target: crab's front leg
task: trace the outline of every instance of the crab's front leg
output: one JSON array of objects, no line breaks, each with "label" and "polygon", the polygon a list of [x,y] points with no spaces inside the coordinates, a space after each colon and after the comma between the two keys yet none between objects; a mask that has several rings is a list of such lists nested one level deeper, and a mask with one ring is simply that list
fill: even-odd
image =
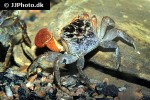
[{"label": "crab's front leg", "polygon": [[87,76],[83,71],[82,69],[83,69],[85,61],[84,56],[81,56],[77,61],[77,68],[80,76],[85,82],[85,83],[88,87],[90,89],[94,91],[92,87],[91,88],[91,83],[89,78]]},{"label": "crab's front leg", "polygon": [[55,62],[54,65],[54,78],[55,82],[60,89],[70,95],[70,93],[65,89],[61,87],[60,78],[60,74],[59,67],[65,66],[66,64],[70,64],[77,61],[78,57],[78,56],[73,55],[69,54],[63,54],[57,57]]},{"label": "crab's front leg", "polygon": [[36,72],[36,68],[39,67],[41,67],[43,69],[52,68],[54,64],[56,58],[60,55],[62,54],[60,53],[55,52],[47,51],[49,52],[45,52],[45,53],[40,55],[32,62],[28,68],[27,73],[27,77],[28,77]]},{"label": "crab's front leg", "polygon": [[54,78],[56,83],[61,90],[69,94],[69,92],[65,90],[61,87],[60,80],[60,74],[59,67],[65,66],[66,64],[70,64],[77,61],[77,67],[79,74],[83,80],[84,80],[86,85],[91,89],[93,90],[91,86],[90,85],[90,81],[86,74],[84,73],[82,69],[84,66],[84,56],[80,56],[80,57],[73,55],[69,54],[65,54],[60,56],[59,56],[56,61],[54,67]]}]

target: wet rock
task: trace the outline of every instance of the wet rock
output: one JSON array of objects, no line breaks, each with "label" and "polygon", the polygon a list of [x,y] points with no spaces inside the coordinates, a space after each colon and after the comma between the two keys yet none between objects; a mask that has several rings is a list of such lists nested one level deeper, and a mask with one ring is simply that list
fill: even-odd
[{"label": "wet rock", "polygon": [[4,91],[0,91],[0,97],[2,97],[6,95]]},{"label": "wet rock", "polygon": [[143,96],[142,91],[141,93],[141,88],[136,86],[129,86],[131,87],[127,87],[127,89],[119,93],[118,96],[113,99],[116,100],[124,100],[125,97],[127,100],[142,100]]},{"label": "wet rock", "polygon": [[47,94],[50,100],[51,99],[56,100],[57,99],[56,95],[57,93],[57,89],[50,88],[52,89],[48,92],[47,93]]},{"label": "wet rock", "polygon": [[82,96],[80,95],[84,94],[85,91],[84,86],[81,85],[77,87],[74,92],[73,96],[77,97],[75,96]]},{"label": "wet rock", "polygon": [[114,85],[107,85],[102,83],[98,83],[100,84],[97,84],[95,88],[98,94],[104,94],[102,95],[107,96],[116,97],[117,96],[119,91],[117,87]]},{"label": "wet rock", "polygon": [[21,88],[18,88],[19,99],[22,100],[26,100],[27,98],[26,92],[25,89],[24,89],[20,87]]},{"label": "wet rock", "polygon": [[82,99],[80,100],[86,100],[86,96],[82,95],[78,96],[74,96],[73,99],[78,100]]},{"label": "wet rock", "polygon": [[[91,99],[96,98],[96,100],[114,100],[112,99],[114,96],[115,100],[124,100],[125,97],[128,96],[128,99],[126,100],[133,100],[133,98],[138,100],[142,100],[140,99],[143,98],[147,99],[149,97],[147,96],[142,97],[144,96],[143,95],[141,91],[141,88],[136,86],[128,86],[120,88],[116,87],[118,86],[108,84],[108,79],[105,78],[103,82],[104,83],[98,83],[95,85],[93,85],[93,88],[95,88],[96,92],[98,95],[102,94],[106,97],[98,97],[95,95],[94,97],[91,92],[95,92],[88,89],[88,87],[84,84],[78,81],[79,77],[74,76],[67,76],[61,77],[61,80],[63,80],[65,86],[70,89],[70,92],[71,96],[62,91],[54,85],[54,84],[47,80],[51,79],[51,73],[50,75],[46,77],[43,75],[39,78],[40,77],[35,78],[31,83],[27,81],[20,81],[19,85],[17,82],[13,82],[13,84],[12,85],[12,80],[18,81],[21,79],[19,78],[15,78],[14,75],[11,75],[5,72],[6,73],[2,73],[1,77],[2,76],[7,80],[7,78],[11,78],[13,79],[9,81],[9,84],[4,84],[0,83],[0,91],[5,91],[5,94],[2,95],[3,99],[4,97],[8,98],[15,99],[13,98],[24,100],[28,99],[29,100],[33,100],[31,99],[38,100],[47,100],[52,99],[54,100],[59,99],[57,100],[63,99],[67,100],[78,99],[93,100]],[[32,90],[27,84],[29,84],[33,85],[33,86]],[[73,82],[73,84],[69,83],[72,82]],[[8,83],[7,81],[5,82]]]},{"label": "wet rock", "polygon": [[20,68],[17,66],[11,66],[11,68],[8,68],[6,71],[7,73],[16,75],[22,77],[26,75],[26,71],[28,67],[29,66],[21,66]]},{"label": "wet rock", "polygon": [[64,77],[65,79],[61,81],[63,81],[62,84],[63,86],[72,88],[72,87],[76,85],[77,81],[77,79],[76,75],[72,76],[68,76]]},{"label": "wet rock", "polygon": [[11,89],[10,86],[5,85],[5,92],[8,97],[13,97],[13,94]]},{"label": "wet rock", "polygon": [[5,72],[0,72],[0,84],[21,84],[19,83],[25,82],[25,77],[20,77],[16,75]]},{"label": "wet rock", "polygon": [[[15,45],[13,52],[14,52],[13,56],[14,54],[14,59],[17,65],[21,67],[22,66],[29,66],[31,62],[30,61],[24,53],[24,52],[21,45],[17,45],[16,47]],[[25,45],[25,47],[26,47],[26,46]]]},{"label": "wet rock", "polygon": [[31,92],[29,96],[28,95],[27,100],[44,100],[44,98],[37,96],[38,95],[34,92]]}]

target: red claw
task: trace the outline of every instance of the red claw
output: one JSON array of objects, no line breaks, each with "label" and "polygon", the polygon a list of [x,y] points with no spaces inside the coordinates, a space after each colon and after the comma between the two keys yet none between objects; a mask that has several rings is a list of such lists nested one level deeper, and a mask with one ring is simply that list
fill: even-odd
[{"label": "red claw", "polygon": [[35,38],[35,45],[40,48],[47,46],[50,50],[57,52],[61,52],[64,51],[63,47],[53,36],[51,32],[49,32],[47,28],[44,28],[40,30],[39,31],[37,34]]}]

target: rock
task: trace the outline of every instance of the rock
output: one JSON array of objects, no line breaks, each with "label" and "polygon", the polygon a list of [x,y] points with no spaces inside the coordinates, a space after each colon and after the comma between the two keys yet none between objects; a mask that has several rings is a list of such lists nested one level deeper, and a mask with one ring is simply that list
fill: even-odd
[{"label": "rock", "polygon": [[[127,34],[131,36],[135,41],[135,43],[137,47],[138,52],[135,51],[133,47],[120,41],[117,42],[120,48],[121,56],[121,70],[118,70],[122,73],[128,74],[145,80],[150,81],[150,49],[150,34],[149,36],[150,31],[149,29],[150,25],[150,21],[148,20],[150,16],[148,13],[148,9],[146,8],[149,8],[148,1],[134,0],[130,2],[126,2],[125,0],[119,0],[121,1],[116,0],[107,2],[108,1],[102,0],[83,0],[79,2],[78,2],[71,0],[66,0],[52,7],[50,11],[42,15],[41,14],[39,19],[38,19],[33,23],[28,24],[28,28],[29,36],[32,41],[32,45],[31,49],[27,47],[27,51],[33,54],[33,55],[37,55],[38,48],[37,50],[34,44],[34,38],[36,33],[42,28],[48,28],[53,34],[56,38],[56,39],[60,39],[60,34],[62,27],[63,27],[69,23],[70,23],[73,18],[83,13],[83,12],[87,12],[90,16],[95,15],[96,15],[98,19],[98,23],[100,23],[102,16],[110,16],[116,23],[116,25],[119,29],[126,30]],[[89,61],[99,66],[101,66],[107,69],[116,70],[115,65],[115,53],[113,52],[107,52],[102,49],[94,55]],[[18,54],[20,53],[15,53],[14,56],[17,57],[22,60],[18,65],[24,65],[24,62],[28,63],[27,58],[22,58],[22,56]],[[125,9],[128,7],[132,7],[132,9]]]},{"label": "rock", "polygon": [[142,91],[141,93],[141,88],[139,87],[133,86],[128,87],[126,90],[125,90],[119,93],[117,98],[116,96],[114,99],[115,100],[124,100],[125,97],[126,99],[127,100],[142,100],[143,96]]}]

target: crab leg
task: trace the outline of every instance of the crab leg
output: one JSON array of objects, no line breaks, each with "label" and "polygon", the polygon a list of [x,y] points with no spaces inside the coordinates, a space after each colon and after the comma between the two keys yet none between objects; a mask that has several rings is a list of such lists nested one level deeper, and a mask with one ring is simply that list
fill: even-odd
[{"label": "crab leg", "polygon": [[80,17],[79,15],[75,17],[74,17],[72,21],[70,22],[73,22],[78,19],[89,20],[89,15],[87,13],[83,13]]},{"label": "crab leg", "polygon": [[92,90],[94,89],[90,86],[90,82],[91,83],[89,78],[87,76],[83,71],[82,69],[83,69],[85,61],[84,56],[80,57],[77,61],[77,68],[80,76],[85,82],[88,87]]},{"label": "crab leg", "polygon": [[95,32],[97,32],[97,19],[95,15],[94,14],[90,20],[90,22],[91,22]]},{"label": "crab leg", "polygon": [[81,16],[81,18],[85,20],[89,20],[89,15],[87,13],[83,13]]},{"label": "crab leg", "polygon": [[124,40],[128,43],[129,43],[133,46],[135,50],[137,50],[136,47],[136,46],[133,39],[125,33],[125,31],[115,28],[108,30],[105,35],[103,39],[103,41],[111,41],[117,38],[118,36],[118,38],[122,38]]},{"label": "crab leg", "polygon": [[27,70],[27,78],[32,74],[36,72],[36,68],[39,66],[42,59],[45,58],[45,54],[44,54],[42,55],[41,55],[34,60],[30,65]]},{"label": "crab leg", "polygon": [[[127,42],[133,45],[133,46],[136,52],[136,49],[137,51],[136,46],[133,39],[128,35],[127,35],[125,31],[118,29],[115,28],[113,29],[116,34],[117,34],[117,37],[119,37],[123,39]],[[116,31],[117,32],[115,32],[115,31]]]},{"label": "crab leg", "polygon": [[59,67],[62,67],[66,65],[66,64],[70,64],[74,62],[78,59],[78,57],[70,54],[65,54],[61,55],[57,57],[55,62],[54,65],[54,76],[55,82],[60,89],[66,93],[70,95],[70,92],[69,94],[68,90],[65,89],[61,87],[60,80],[60,74]]},{"label": "crab leg", "polygon": [[108,30],[105,35],[101,43],[101,46],[105,48],[115,48],[116,50],[116,65],[118,70],[120,64],[120,60],[121,58],[120,57],[119,48],[116,44],[116,43],[112,41],[118,37],[122,38],[123,39],[127,42],[131,44],[132,44],[136,51],[136,47],[132,38],[129,36],[123,31],[119,29],[115,28],[112,29]]},{"label": "crab leg", "polygon": [[116,51],[116,69],[118,70],[119,69],[121,60],[119,48],[117,44],[113,41],[104,41],[99,45],[103,47],[103,48],[114,49],[115,47]]},{"label": "crab leg", "polygon": [[100,30],[98,30],[98,37],[101,39],[103,39],[106,33],[107,28],[108,28],[110,25],[112,29],[115,25],[115,24],[114,20],[107,16],[106,16],[102,18]]},{"label": "crab leg", "polygon": [[29,36],[27,34],[27,29],[26,31],[27,27],[24,21],[20,20],[20,22],[19,23],[23,32],[23,40],[24,38],[26,45],[27,43],[27,46],[31,47],[31,42]]},{"label": "crab leg", "polygon": [[[52,68],[54,64],[56,58],[60,55],[62,54],[55,52],[48,51],[50,52],[45,52],[45,53],[38,56],[31,64],[28,69],[27,77],[28,77],[32,74],[36,72],[36,68],[39,67],[41,67],[43,69]],[[43,62],[44,60],[44,65],[42,64]]]},{"label": "crab leg", "polygon": [[14,44],[9,43],[11,44],[10,45],[6,54],[4,65],[4,71],[7,71],[5,70],[9,67],[8,66],[12,52],[13,50]]},{"label": "crab leg", "polygon": [[59,67],[65,66],[66,64],[70,64],[76,61],[77,61],[77,67],[79,74],[81,77],[82,78],[84,79],[87,86],[92,90],[94,89],[90,86],[90,81],[86,74],[85,74],[82,69],[84,66],[84,61],[85,63],[84,58],[83,56],[82,56],[78,58],[78,57],[73,55],[67,54],[66,54],[64,55],[59,56],[55,63],[54,70],[54,78],[56,83],[61,90],[69,94],[69,92],[61,87],[60,80],[60,74]]}]

